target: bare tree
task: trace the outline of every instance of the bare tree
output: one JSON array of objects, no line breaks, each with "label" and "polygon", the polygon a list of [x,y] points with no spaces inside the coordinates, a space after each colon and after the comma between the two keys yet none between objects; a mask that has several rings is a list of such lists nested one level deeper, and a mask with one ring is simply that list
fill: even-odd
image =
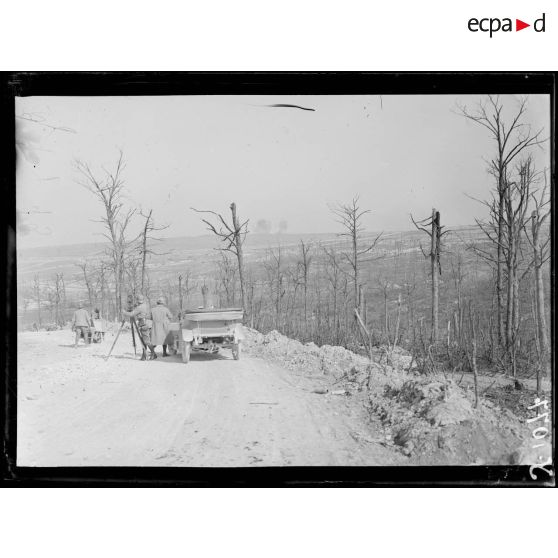
[{"label": "bare tree", "polygon": [[372,241],[363,247],[362,234],[365,229],[363,223],[363,217],[372,211],[361,209],[359,205],[359,196],[355,196],[349,204],[340,204],[330,209],[336,217],[337,222],[343,226],[344,231],[338,235],[348,238],[350,243],[350,249],[341,253],[342,257],[349,266],[349,275],[352,283],[354,308],[360,308],[359,292],[360,278],[360,267],[362,256],[370,252],[375,248],[383,233],[378,234]]},{"label": "bare tree", "polygon": [[[439,332],[438,314],[439,304],[439,278],[442,272],[440,257],[442,249],[442,237],[449,232],[449,230],[443,231],[440,221],[440,213],[433,207],[431,217],[416,222],[411,214],[411,219],[416,228],[426,233],[430,238],[430,251],[427,255],[421,247],[424,256],[430,258],[431,268],[430,272],[431,278],[431,341],[435,346],[438,342]],[[430,226],[431,230],[429,231],[425,226]]]},{"label": "bare tree", "polygon": [[124,186],[124,181],[122,176],[125,165],[122,151],[121,150],[113,172],[104,169],[105,177],[101,178],[95,175],[87,163],[76,160],[75,165],[76,169],[81,176],[79,183],[96,196],[103,205],[105,213],[101,220],[105,227],[106,231],[103,235],[110,243],[110,255],[115,285],[115,302],[116,312],[119,319],[122,306],[122,292],[125,269],[125,259],[131,243],[126,239],[126,233],[131,220],[135,213],[135,209],[128,209],[124,211],[122,199],[122,190]]},{"label": "bare tree", "polygon": [[64,316],[65,300],[65,285],[63,275],[62,273],[56,273],[51,281],[47,282],[45,290],[46,294],[46,298],[49,304],[51,322],[59,326],[63,326],[65,320]]},{"label": "bare tree", "polygon": [[65,308],[65,301],[66,297],[65,292],[65,284],[64,280],[63,273],[56,273],[54,280],[54,290],[53,288],[55,311],[55,323],[60,326],[63,326],[65,322],[64,310]]},{"label": "bare tree", "polygon": [[[506,319],[506,348],[515,352],[519,327],[520,315],[519,284],[520,280],[528,270],[529,265],[520,278],[519,268],[523,258],[522,243],[526,226],[529,221],[528,210],[531,194],[531,187],[535,179],[535,173],[531,158],[531,156],[517,165],[517,180],[507,183],[504,195],[504,222],[505,230],[502,236],[504,242],[502,249],[505,260],[507,284]],[[513,361],[515,377],[515,357]]]},{"label": "bare tree", "polygon": [[94,268],[95,288],[96,298],[99,303],[100,300],[100,311],[103,316],[108,316],[109,308],[107,304],[109,299],[107,275],[109,271],[109,265],[104,260],[100,260]]},{"label": "bare tree", "polygon": [[285,284],[285,273],[281,247],[279,246],[277,251],[271,250],[268,255],[268,260],[264,263],[264,267],[267,273],[270,290],[271,299],[273,302],[275,313],[275,328],[281,328],[281,318],[283,306],[283,299],[286,293]]},{"label": "bare tree", "polygon": [[87,259],[83,261],[75,264],[81,269],[85,285],[87,290],[89,303],[91,307],[94,303],[95,297],[93,281],[90,270],[89,271]]},{"label": "bare tree", "polygon": [[235,298],[236,270],[231,259],[225,252],[221,252],[221,260],[217,262],[218,276],[218,288],[222,294],[224,290],[224,297],[220,295],[220,305],[224,305],[227,306],[235,304]]},{"label": "bare tree", "polygon": [[323,250],[327,257],[325,268],[325,275],[329,283],[332,296],[333,296],[333,323],[334,341],[337,345],[339,341],[339,330],[340,326],[339,319],[339,289],[341,282],[341,275],[339,257],[333,249],[324,246]]},{"label": "bare tree", "polygon": [[474,407],[477,408],[479,403],[478,378],[477,355],[477,330],[478,328],[476,324],[477,319],[476,312],[471,309],[471,305],[469,301],[469,317],[470,339],[471,344],[469,356],[470,363],[472,372],[473,372],[474,386],[475,402]]},{"label": "bare tree", "polygon": [[[151,236],[154,231],[159,231],[167,229],[168,225],[157,227],[154,224],[152,214],[154,210],[150,209],[147,215],[140,211],[141,216],[145,218],[145,222],[141,232],[140,233],[138,238],[139,244],[139,251],[141,259],[141,291],[144,292],[146,280],[146,263],[148,254],[153,254],[157,253],[149,247],[149,242],[153,240],[158,241],[162,239]],[[162,254],[158,253],[156,254],[160,255]]]},{"label": "bare tree", "polygon": [[383,331],[386,339],[389,339],[390,333],[389,315],[388,308],[388,300],[392,287],[392,283],[387,277],[383,276],[379,276],[377,279],[378,289],[382,294],[383,298],[384,313],[383,320]]},{"label": "bare tree", "polygon": [[38,323],[39,329],[41,326],[41,288],[40,277],[38,273],[34,275],[33,289],[34,297],[37,303]]},{"label": "bare tree", "polygon": [[240,285],[242,306],[245,311],[247,310],[246,303],[245,276],[243,250],[244,244],[248,231],[247,227],[249,219],[241,223],[237,214],[236,204],[234,202],[230,204],[231,214],[231,223],[227,222],[222,215],[213,211],[190,208],[199,213],[207,213],[213,215],[217,220],[217,224],[213,224],[208,220],[202,219],[210,231],[214,233],[223,243],[221,250],[228,251],[235,255],[237,259],[239,279]]},{"label": "bare tree", "polygon": [[[530,155],[516,164],[515,169],[508,169],[504,179],[505,188],[503,192],[501,205],[499,195],[494,195],[490,201],[480,201],[489,209],[489,219],[476,221],[489,243],[488,248],[475,244],[469,245],[476,253],[496,269],[496,276],[500,268],[501,290],[497,290],[498,304],[502,303],[505,311],[500,317],[504,335],[503,343],[500,339],[500,346],[504,348],[514,377],[516,373],[516,356],[520,323],[520,282],[527,274],[534,262],[528,263],[523,270],[520,269],[525,261],[523,247],[526,227],[530,219],[528,211],[532,197],[532,188],[538,177]],[[494,253],[494,246],[498,248],[496,257]]]},{"label": "bare tree", "polygon": [[308,319],[308,312],[307,308],[308,302],[308,289],[310,269],[313,258],[310,252],[312,248],[312,243],[305,244],[301,239],[300,241],[300,258],[298,262],[301,272],[303,287],[303,292],[304,298],[303,302],[304,306],[304,322],[306,328]]},{"label": "bare tree", "polygon": [[455,337],[459,345],[462,341],[463,323],[464,310],[463,301],[463,286],[467,273],[465,270],[463,254],[460,250],[456,256],[450,260],[451,274],[454,285],[456,296],[456,310],[453,314],[453,318]]},{"label": "bare tree", "polygon": [[416,344],[416,331],[415,308],[415,296],[417,287],[416,276],[413,272],[410,277],[405,275],[404,289],[405,293],[405,300],[407,308],[407,335],[410,335],[412,330],[412,336],[413,344]]},{"label": "bare tree", "polygon": [[[303,333],[298,330],[300,320],[299,319],[300,313],[297,307],[298,298],[297,297],[299,290],[304,285],[302,267],[300,261],[296,261],[294,266],[285,266],[283,271],[280,265],[281,276],[281,280],[285,279],[284,283],[285,285],[284,290],[286,301],[284,307],[285,315],[290,315],[291,319],[285,324],[286,329],[285,333],[299,334]],[[281,265],[281,249],[279,246],[278,260]]]},{"label": "bare tree", "polygon": [[515,158],[526,149],[544,143],[541,137],[542,129],[533,134],[530,128],[524,121],[527,104],[527,98],[521,100],[517,109],[511,117],[509,127],[502,114],[504,107],[498,96],[489,96],[487,102],[479,104],[474,112],[470,112],[465,106],[459,107],[461,114],[468,119],[486,128],[496,143],[497,149],[495,157],[490,161],[489,172],[495,177],[496,183],[495,207],[496,227],[495,243],[496,251],[495,264],[496,268],[497,314],[498,337],[501,344],[505,344],[504,301],[504,262],[503,247],[506,190],[509,184],[508,179],[509,169]]},{"label": "bare tree", "polygon": [[197,288],[197,284],[192,280],[191,272],[189,270],[184,273],[179,274],[178,280],[179,282],[178,286],[179,298],[179,307],[180,315],[182,316],[184,308],[184,298],[188,299],[191,293]]},{"label": "bare tree", "polygon": [[146,278],[142,273],[142,257],[137,257],[137,253],[132,253],[127,256],[124,261],[124,275],[126,280],[125,285],[127,291],[135,298],[140,292],[146,295],[148,290],[146,287],[147,282]]},{"label": "bare tree", "polygon": [[537,341],[540,364],[538,368],[537,379],[537,392],[540,393],[541,387],[541,372],[550,378],[550,355],[547,331],[544,287],[543,274],[543,267],[549,256],[548,250],[550,238],[549,234],[545,239],[540,239],[545,230],[545,222],[550,214],[550,200],[547,195],[547,182],[545,173],[545,184],[538,196],[533,192],[531,196],[534,206],[531,216],[531,234],[526,234],[533,251],[533,264],[535,279],[535,310]]}]

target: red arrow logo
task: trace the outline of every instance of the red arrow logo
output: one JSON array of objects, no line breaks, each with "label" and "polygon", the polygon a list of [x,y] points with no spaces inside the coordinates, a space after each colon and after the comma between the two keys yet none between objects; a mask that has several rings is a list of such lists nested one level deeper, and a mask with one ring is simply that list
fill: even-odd
[{"label": "red arrow logo", "polygon": [[516,31],[519,31],[528,27],[530,27],[530,24],[523,22],[522,20],[516,19]]}]

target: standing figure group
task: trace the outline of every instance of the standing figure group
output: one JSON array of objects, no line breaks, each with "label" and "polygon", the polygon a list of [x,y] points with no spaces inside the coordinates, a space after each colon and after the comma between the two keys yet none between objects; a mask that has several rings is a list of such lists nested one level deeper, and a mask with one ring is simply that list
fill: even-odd
[{"label": "standing figure group", "polygon": [[142,294],[136,297],[136,306],[131,312],[123,311],[123,315],[131,318],[135,318],[141,338],[143,346],[141,360],[147,360],[146,346],[150,349],[150,360],[158,359],[155,349],[157,345],[162,345],[163,351],[163,357],[168,356],[166,342],[172,315],[165,304],[165,300],[162,296],[157,300],[157,304],[154,308],[150,310]]}]

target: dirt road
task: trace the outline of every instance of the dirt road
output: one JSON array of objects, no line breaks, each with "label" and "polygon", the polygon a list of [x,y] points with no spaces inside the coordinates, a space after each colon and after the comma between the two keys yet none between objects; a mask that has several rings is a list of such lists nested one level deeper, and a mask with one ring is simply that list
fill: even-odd
[{"label": "dirt road", "polygon": [[18,336],[18,431],[17,464],[23,466],[162,466],[198,467],[385,465],[402,464],[406,459],[386,443],[381,429],[370,424],[361,405],[351,405],[347,397],[312,393],[320,381],[297,375],[263,359],[244,354],[240,361],[234,361],[227,350],[216,356],[193,354],[190,364],[183,364],[178,355],[146,363],[135,360],[129,335],[121,335],[110,360],[103,360],[114,338],[108,336],[104,344],[72,348],[73,335],[69,330],[49,332],[25,332]]}]

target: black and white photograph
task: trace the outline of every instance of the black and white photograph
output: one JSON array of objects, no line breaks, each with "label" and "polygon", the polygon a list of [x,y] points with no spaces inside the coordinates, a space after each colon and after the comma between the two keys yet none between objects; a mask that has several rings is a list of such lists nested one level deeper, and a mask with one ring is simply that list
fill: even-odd
[{"label": "black and white photograph", "polygon": [[527,466],[533,479],[548,480],[552,457],[550,194],[552,141],[551,94],[508,92],[298,94],[280,89],[262,94],[36,94],[15,96],[17,323],[17,468],[92,467],[214,468],[400,467],[402,478],[412,467]]}]

